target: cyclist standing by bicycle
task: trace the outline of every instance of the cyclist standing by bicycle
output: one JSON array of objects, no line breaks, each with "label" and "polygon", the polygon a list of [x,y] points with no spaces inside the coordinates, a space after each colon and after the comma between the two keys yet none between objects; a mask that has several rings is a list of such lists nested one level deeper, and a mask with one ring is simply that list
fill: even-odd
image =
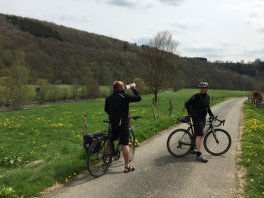
[{"label": "cyclist standing by bicycle", "polygon": [[193,123],[194,127],[194,131],[196,150],[196,159],[200,161],[205,163],[209,161],[208,160],[202,155],[201,151],[203,131],[205,126],[207,112],[210,116],[214,116],[210,108],[210,96],[207,94],[208,90],[208,83],[206,82],[201,82],[198,87],[200,88],[200,93],[198,93],[194,95],[187,101],[186,100],[185,106],[189,115],[191,116]]},{"label": "cyclist standing by bicycle", "polygon": [[110,140],[112,142],[118,138],[120,139],[120,143],[122,144],[122,151],[124,158],[125,163],[125,167],[124,171],[125,173],[136,170],[133,166],[129,164],[130,155],[129,142],[129,117],[128,119],[129,113],[129,103],[132,102],[136,102],[141,101],[141,97],[139,93],[136,88],[136,84],[134,83],[133,83],[129,85],[133,93],[133,95],[128,95],[130,94],[125,93],[125,86],[123,82],[121,81],[115,81],[113,84],[113,93],[109,96],[106,98],[105,103],[105,109],[104,107],[105,112],[109,115],[109,119],[111,124],[112,132]]}]

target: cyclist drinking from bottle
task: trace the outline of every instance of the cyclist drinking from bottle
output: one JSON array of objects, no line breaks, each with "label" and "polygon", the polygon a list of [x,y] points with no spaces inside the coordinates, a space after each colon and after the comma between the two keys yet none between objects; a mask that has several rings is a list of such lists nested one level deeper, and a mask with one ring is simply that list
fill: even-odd
[{"label": "cyclist drinking from bottle", "polygon": [[196,159],[200,161],[205,163],[209,161],[208,160],[202,155],[201,151],[202,141],[203,132],[205,125],[207,112],[210,116],[214,116],[210,108],[210,96],[207,94],[208,90],[208,83],[206,82],[201,82],[198,87],[200,88],[200,93],[198,93],[194,95],[187,101],[186,100],[185,106],[189,115],[191,116],[193,123],[194,127],[194,131],[196,150]]},{"label": "cyclist drinking from bottle", "polygon": [[132,89],[133,95],[130,95],[124,92],[126,87],[122,81],[115,81],[113,84],[113,93],[105,99],[105,106],[104,110],[109,116],[112,132],[110,140],[112,142],[118,138],[119,138],[120,142],[122,145],[122,151],[124,158],[125,163],[125,167],[124,171],[125,173],[136,170],[133,166],[129,164],[130,155],[129,142],[129,117],[128,119],[129,113],[129,103],[132,102],[136,102],[141,101],[141,97],[139,93],[136,89],[136,85],[137,84],[133,83],[128,86]]}]

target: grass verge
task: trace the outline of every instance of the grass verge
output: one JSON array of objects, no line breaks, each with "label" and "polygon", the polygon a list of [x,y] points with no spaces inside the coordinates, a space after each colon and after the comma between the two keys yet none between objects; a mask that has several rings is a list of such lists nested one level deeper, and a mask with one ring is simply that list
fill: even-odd
[{"label": "grass verge", "polygon": [[244,129],[242,137],[241,142],[242,153],[240,162],[246,169],[246,180],[244,196],[247,197],[264,197],[264,118],[264,108],[256,108],[256,105],[245,103],[243,108],[244,114]]}]

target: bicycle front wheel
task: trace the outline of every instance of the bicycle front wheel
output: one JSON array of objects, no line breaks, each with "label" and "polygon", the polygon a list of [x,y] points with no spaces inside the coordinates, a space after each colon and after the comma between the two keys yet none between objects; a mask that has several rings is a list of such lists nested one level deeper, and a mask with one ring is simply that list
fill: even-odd
[{"label": "bicycle front wheel", "polygon": [[112,160],[111,150],[111,146],[109,142],[107,141],[95,141],[97,142],[93,142],[87,154],[87,168],[89,172],[92,176],[97,177],[101,176],[106,173],[106,172],[111,164]]},{"label": "bicycle front wheel", "polygon": [[214,129],[214,131],[210,131],[209,134],[208,132],[204,138],[204,147],[206,151],[212,155],[217,156],[219,156],[227,152],[231,146],[231,138],[230,134],[226,131],[222,129]]},{"label": "bicycle front wheel", "polygon": [[170,154],[175,157],[183,157],[188,154],[191,150],[192,146],[192,137],[189,131],[188,131],[184,129],[177,129],[170,134],[167,140],[167,148]]}]

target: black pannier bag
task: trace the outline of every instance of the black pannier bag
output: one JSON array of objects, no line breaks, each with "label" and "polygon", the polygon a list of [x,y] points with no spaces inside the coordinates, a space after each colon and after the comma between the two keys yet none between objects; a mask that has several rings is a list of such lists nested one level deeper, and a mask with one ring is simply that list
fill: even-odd
[{"label": "black pannier bag", "polygon": [[93,154],[97,152],[99,151],[97,150],[99,150],[101,146],[101,142],[100,140],[101,138],[105,138],[106,137],[104,133],[99,132],[95,134],[84,134],[83,137],[83,141],[84,139],[83,145],[86,151],[87,152],[88,152],[90,147],[91,147],[91,146],[94,141],[95,146],[93,148],[92,154],[93,152]]},{"label": "black pannier bag", "polygon": [[94,136],[90,134],[84,134],[83,137],[83,145],[86,151],[88,152],[89,148],[91,145],[93,141],[93,138]]}]

